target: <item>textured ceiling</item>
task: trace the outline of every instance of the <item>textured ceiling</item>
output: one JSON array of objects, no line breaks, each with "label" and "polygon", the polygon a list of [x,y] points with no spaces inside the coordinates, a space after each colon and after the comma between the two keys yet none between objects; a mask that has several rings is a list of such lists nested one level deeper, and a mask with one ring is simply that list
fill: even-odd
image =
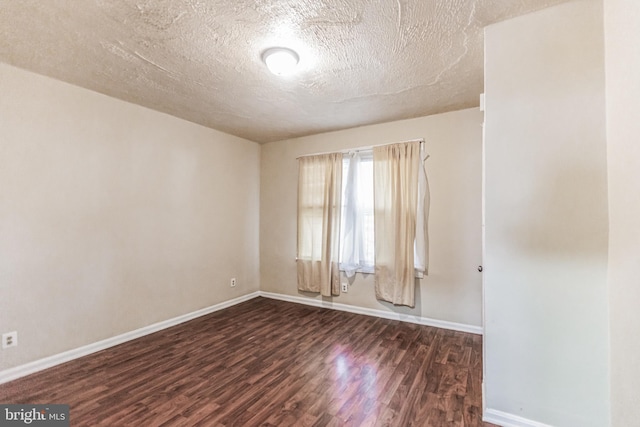
[{"label": "textured ceiling", "polygon": [[[0,2],[0,61],[7,63],[258,142],[266,142],[344,128],[432,114],[475,106],[483,87],[483,26],[567,0],[209,0],[9,0]],[[299,53],[301,60],[297,73],[285,78],[272,76],[261,61],[261,52],[272,46],[289,46]]]}]

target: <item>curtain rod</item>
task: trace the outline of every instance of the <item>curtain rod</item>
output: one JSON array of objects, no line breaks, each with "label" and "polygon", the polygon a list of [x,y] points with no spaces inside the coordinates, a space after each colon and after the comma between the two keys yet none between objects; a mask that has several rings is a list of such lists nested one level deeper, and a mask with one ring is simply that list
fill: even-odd
[{"label": "curtain rod", "polygon": [[418,138],[396,142],[375,145],[359,147],[348,149],[326,152],[307,154],[296,157],[296,159],[307,157],[322,155],[338,153],[346,154],[350,153],[370,150],[376,147],[380,147],[388,145],[398,144],[412,142],[417,142],[421,143],[421,144],[425,142],[424,138]]}]

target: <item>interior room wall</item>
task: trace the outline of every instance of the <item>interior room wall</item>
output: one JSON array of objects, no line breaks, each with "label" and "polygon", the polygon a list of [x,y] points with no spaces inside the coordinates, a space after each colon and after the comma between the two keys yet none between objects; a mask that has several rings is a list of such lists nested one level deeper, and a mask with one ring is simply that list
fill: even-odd
[{"label": "interior room wall", "polygon": [[490,420],[519,425],[586,426],[601,427],[609,425],[609,325],[607,279],[608,211],[602,2],[598,0],[577,0],[487,27],[485,33],[485,178],[486,182],[485,205],[485,414]]},{"label": "interior room wall", "polygon": [[[6,369],[75,348],[259,290],[259,190],[260,148],[258,144],[0,63],[0,332],[18,331],[18,346],[1,351],[0,370]],[[230,288],[230,277],[237,277],[237,287]]]},{"label": "interior room wall", "polygon": [[297,292],[295,259],[296,255],[297,156],[395,142],[424,137],[429,158],[427,162],[431,201],[429,224],[430,248],[430,275],[418,282],[415,308],[399,307],[375,300],[373,276],[358,273],[348,292],[325,300],[357,307],[411,315],[475,326],[482,325],[481,307],[482,295],[481,275],[476,268],[482,263],[481,227],[482,114],[477,108],[455,112],[269,143],[262,146],[260,219],[261,247],[261,290],[306,299],[321,300],[320,295]]},{"label": "interior room wall", "polygon": [[638,107],[640,96],[640,47],[638,42],[640,15],[640,2],[633,0],[604,0],[607,113],[607,131],[610,229],[609,236],[609,282],[611,337],[611,383],[612,425],[618,427],[637,425],[640,421],[640,390],[638,386],[640,375],[640,311],[637,306],[640,299],[640,281],[638,273],[640,266],[640,157]]}]

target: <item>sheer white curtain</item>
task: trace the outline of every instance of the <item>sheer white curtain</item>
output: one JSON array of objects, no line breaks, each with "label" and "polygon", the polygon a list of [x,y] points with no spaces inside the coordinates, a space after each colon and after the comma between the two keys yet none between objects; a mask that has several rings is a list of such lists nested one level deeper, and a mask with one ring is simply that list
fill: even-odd
[{"label": "sheer white curtain", "polygon": [[342,176],[342,153],[331,154],[303,157],[299,159],[298,202],[298,215],[297,274],[299,291],[320,292],[323,296],[340,295],[339,261]]},{"label": "sheer white curtain", "polygon": [[416,224],[415,259],[415,270],[428,276],[429,247],[428,234],[428,217],[430,205],[430,196],[425,163],[428,157],[424,151],[424,143],[420,145],[420,159],[421,163],[419,167],[418,178],[418,200]]},{"label": "sheer white curtain", "polygon": [[398,305],[415,306],[415,264],[417,219],[419,192],[418,178],[422,163],[420,152],[420,143],[417,141],[373,147],[374,161],[375,253],[375,289],[377,298]]},{"label": "sheer white curtain", "polygon": [[366,206],[373,200],[372,187],[372,176],[362,172],[371,172],[372,150],[364,152],[354,152],[349,154],[347,177],[343,186],[344,192],[344,207],[341,234],[342,251],[341,264],[341,269],[345,271],[345,275],[349,278],[353,277],[357,271],[366,268],[372,268],[372,264],[367,255],[367,240],[365,235],[366,219]]}]

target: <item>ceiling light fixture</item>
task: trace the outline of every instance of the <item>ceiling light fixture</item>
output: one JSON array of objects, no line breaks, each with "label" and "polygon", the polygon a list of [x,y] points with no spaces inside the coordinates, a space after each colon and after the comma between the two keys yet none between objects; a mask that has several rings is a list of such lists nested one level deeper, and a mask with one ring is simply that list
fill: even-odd
[{"label": "ceiling light fixture", "polygon": [[299,57],[296,52],[288,48],[278,47],[272,47],[263,52],[262,59],[270,71],[275,75],[282,76],[291,74],[295,69],[299,61]]}]

